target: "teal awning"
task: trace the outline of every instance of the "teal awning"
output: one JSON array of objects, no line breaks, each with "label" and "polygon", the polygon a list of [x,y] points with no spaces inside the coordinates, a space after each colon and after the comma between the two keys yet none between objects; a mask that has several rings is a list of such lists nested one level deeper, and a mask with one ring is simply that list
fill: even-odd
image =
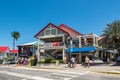
[{"label": "teal awning", "polygon": [[37,47],[38,46],[38,42],[34,43],[33,45]]},{"label": "teal awning", "polygon": [[[37,47],[38,46],[38,42],[34,43],[33,45]],[[40,40],[40,44],[43,45],[44,43],[44,41]]]},{"label": "teal awning", "polygon": [[70,53],[71,51],[71,53],[84,52],[91,52],[96,50],[96,48],[94,47],[85,47],[81,48],[69,48],[65,51],[68,53]]}]

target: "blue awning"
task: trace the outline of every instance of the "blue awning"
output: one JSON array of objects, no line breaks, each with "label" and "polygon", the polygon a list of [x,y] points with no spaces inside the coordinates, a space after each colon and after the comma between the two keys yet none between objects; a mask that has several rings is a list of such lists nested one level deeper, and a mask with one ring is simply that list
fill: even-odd
[{"label": "blue awning", "polygon": [[65,51],[69,53],[71,52],[71,53],[84,52],[90,52],[95,51],[96,48],[94,47],[85,47],[81,48],[69,48]]}]

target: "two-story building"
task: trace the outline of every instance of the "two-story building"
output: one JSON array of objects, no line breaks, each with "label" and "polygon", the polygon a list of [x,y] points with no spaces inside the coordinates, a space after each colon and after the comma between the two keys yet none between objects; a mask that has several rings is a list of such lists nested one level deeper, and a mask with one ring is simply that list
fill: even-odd
[{"label": "two-story building", "polygon": [[[77,62],[84,62],[84,59],[86,55],[90,56],[91,60],[93,58],[91,57],[98,56],[98,36],[96,36],[96,35],[92,33],[90,34],[86,34],[84,35],[63,24],[61,24],[58,26],[55,25],[51,23],[50,23],[44,27],[34,36],[37,40],[37,43],[36,42],[30,43],[19,45],[18,46],[18,50],[20,54],[18,55],[22,55],[22,52],[20,51],[23,51],[23,53],[27,53],[27,54],[31,55],[35,54],[38,55],[38,59],[44,58],[45,56],[47,57],[51,57],[53,59],[57,59],[62,60],[67,59],[67,61],[71,59],[69,58],[73,56],[77,59]],[[37,44],[37,45],[34,50],[34,44]],[[41,41],[45,41],[44,42],[41,46]],[[37,53],[34,52],[37,51]]]},{"label": "two-story building", "polygon": [[[35,38],[39,39],[38,40],[38,44],[40,40],[42,40],[46,43],[44,43],[44,47],[43,48],[45,52],[43,53],[46,54],[53,58],[53,59],[57,59],[64,60],[67,56],[66,49],[71,46],[69,46],[70,44],[70,39],[72,39],[74,46],[75,47],[79,47],[78,43],[78,39],[77,36],[81,36],[82,34],[78,32],[63,24],[62,24],[58,26],[55,25],[51,23],[50,23],[47,25],[35,35]],[[40,45],[39,47],[38,45],[38,49],[41,49]]]}]

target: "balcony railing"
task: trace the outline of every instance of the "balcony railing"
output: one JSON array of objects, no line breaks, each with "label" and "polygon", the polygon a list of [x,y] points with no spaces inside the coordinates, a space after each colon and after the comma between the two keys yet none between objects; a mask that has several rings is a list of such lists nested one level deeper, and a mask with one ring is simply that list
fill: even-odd
[{"label": "balcony railing", "polygon": [[52,43],[45,43],[43,47],[45,49],[56,49],[61,48],[65,48],[65,46],[64,42],[54,42]]},{"label": "balcony railing", "polygon": [[82,42],[81,47],[85,47],[94,46],[93,43],[89,43],[87,44],[83,43]]}]

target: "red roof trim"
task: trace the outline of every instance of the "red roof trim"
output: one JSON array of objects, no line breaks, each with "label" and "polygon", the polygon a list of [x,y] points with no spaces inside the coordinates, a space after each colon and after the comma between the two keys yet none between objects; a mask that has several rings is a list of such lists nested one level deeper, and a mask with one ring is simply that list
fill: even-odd
[{"label": "red roof trim", "polygon": [[4,52],[8,50],[10,48],[7,46],[0,46],[0,52],[4,53]]},{"label": "red roof trim", "polygon": [[9,50],[10,53],[18,53],[18,50]]},{"label": "red roof trim", "polygon": [[61,28],[61,26],[67,27],[68,28],[77,33],[81,35],[84,35],[80,33],[69,27],[63,24],[61,24],[57,27]]},{"label": "red roof trim", "polygon": [[69,35],[69,33],[60,28],[55,25],[51,23],[49,23],[49,24],[45,26],[42,30],[37,33],[34,37],[36,37],[43,31],[50,25],[51,25],[56,28],[63,31],[64,32]]}]

